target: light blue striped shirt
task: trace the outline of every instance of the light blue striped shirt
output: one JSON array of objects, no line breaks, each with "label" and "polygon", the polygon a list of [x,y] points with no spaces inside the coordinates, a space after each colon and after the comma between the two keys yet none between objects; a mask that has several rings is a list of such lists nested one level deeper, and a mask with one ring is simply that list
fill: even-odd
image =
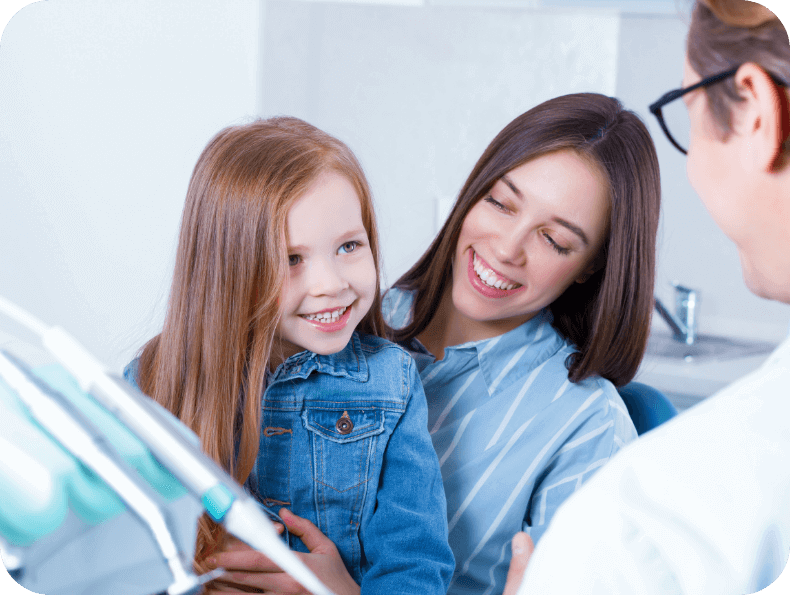
[{"label": "light blue striped shirt", "polygon": [[[613,384],[598,376],[574,384],[569,381],[565,361],[575,348],[551,326],[552,314],[547,309],[512,331],[494,338],[448,347],[439,362],[415,339],[406,346],[417,362],[429,404],[429,430],[440,462],[448,506],[449,538],[457,563],[449,595],[493,595],[502,593],[510,558],[510,540],[517,531],[525,530],[537,544],[558,506],[627,443],[638,437],[626,408]],[[401,328],[410,321],[412,294],[391,288],[384,301],[385,316],[391,326]]]}]

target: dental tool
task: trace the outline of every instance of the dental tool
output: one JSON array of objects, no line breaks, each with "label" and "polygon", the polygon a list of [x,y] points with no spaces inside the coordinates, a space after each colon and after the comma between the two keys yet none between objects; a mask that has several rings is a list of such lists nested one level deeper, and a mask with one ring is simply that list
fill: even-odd
[{"label": "dental tool", "polygon": [[6,569],[10,576],[16,581],[22,574],[24,566],[23,557],[21,553],[18,549],[13,547],[0,534],[0,561]]},{"label": "dental tool", "polygon": [[184,595],[196,593],[202,584],[219,576],[221,571],[199,577],[187,570],[170,528],[171,523],[165,511],[156,502],[157,497],[151,488],[137,477],[137,473],[115,452],[99,429],[65,397],[34,376],[27,366],[5,351],[0,350],[0,376],[17,394],[34,420],[71,454],[107,483],[149,530],[172,574],[173,582],[167,591],[167,595]]},{"label": "dental tool", "polygon": [[89,394],[122,422],[181,483],[194,496],[201,501],[206,512],[217,522],[223,524],[228,532],[262,553],[314,595],[334,595],[283,542],[259,505],[225,470],[177,431],[172,423],[152,401],[121,378],[108,372],[84,347],[60,327],[48,327],[32,315],[0,296],[0,311],[32,331],[40,337],[44,346],[77,381],[83,391]]}]

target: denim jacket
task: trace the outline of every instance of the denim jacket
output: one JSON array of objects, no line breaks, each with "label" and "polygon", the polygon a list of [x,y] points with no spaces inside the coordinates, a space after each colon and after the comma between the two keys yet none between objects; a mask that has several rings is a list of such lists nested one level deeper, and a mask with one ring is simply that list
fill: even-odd
[{"label": "denim jacket", "polygon": [[[355,332],[344,350],[327,356],[304,351],[288,358],[268,378],[262,405],[261,433],[258,459],[246,486],[270,511],[285,507],[314,523],[337,547],[349,573],[361,586],[361,594],[445,595],[454,569],[454,558],[448,543],[446,503],[439,465],[427,427],[427,403],[414,360],[404,349],[386,340]],[[290,549],[308,552],[299,538],[288,535]]]}]

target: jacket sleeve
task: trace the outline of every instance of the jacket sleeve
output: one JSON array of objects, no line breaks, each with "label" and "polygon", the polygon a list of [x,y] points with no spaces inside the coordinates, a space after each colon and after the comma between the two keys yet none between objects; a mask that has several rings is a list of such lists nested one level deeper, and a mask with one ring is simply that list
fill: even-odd
[{"label": "jacket sleeve", "polygon": [[427,403],[414,361],[404,352],[405,371],[408,390],[406,408],[389,439],[384,456],[377,494],[375,511],[367,525],[361,528],[366,562],[361,587],[361,595],[415,595],[445,595],[454,569],[454,558],[448,543],[446,504],[440,468],[427,427]]}]

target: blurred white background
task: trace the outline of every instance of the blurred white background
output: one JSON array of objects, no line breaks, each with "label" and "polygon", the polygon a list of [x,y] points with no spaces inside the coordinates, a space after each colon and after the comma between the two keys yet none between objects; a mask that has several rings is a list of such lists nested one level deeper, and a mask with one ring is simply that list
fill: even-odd
[{"label": "blurred white background", "polygon": [[[383,242],[385,285],[394,282],[427,247],[449,202],[453,200],[478,156],[497,132],[514,117],[551,96],[588,90],[617,96],[644,119],[653,133],[662,169],[663,200],[657,295],[671,302],[670,280],[701,290],[700,331],[777,340],[787,334],[790,307],[752,297],[742,282],[736,251],[711,220],[685,178],[685,158],[668,144],[646,106],[665,92],[680,85],[686,29],[685,0],[419,0],[350,2],[250,0],[46,0],[25,6],[7,25],[0,40],[0,293],[49,323],[62,325],[116,371],[162,326],[181,211],[191,169],[204,145],[220,128],[262,116],[289,114],[303,118],[346,141],[360,158],[373,188]],[[22,333],[0,318],[0,332]]]}]

